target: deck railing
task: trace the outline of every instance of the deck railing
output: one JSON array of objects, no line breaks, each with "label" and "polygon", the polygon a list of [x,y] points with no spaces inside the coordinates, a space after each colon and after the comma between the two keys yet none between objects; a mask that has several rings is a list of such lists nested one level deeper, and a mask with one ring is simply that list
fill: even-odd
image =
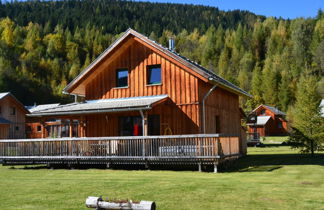
[{"label": "deck railing", "polygon": [[239,155],[239,137],[227,137],[216,134],[198,135],[146,136],[126,137],[98,137],[46,139],[35,139],[3,140],[0,141],[0,159],[5,160],[11,160],[18,159],[22,160],[45,159],[75,159],[120,160],[153,160],[160,161],[170,159],[179,159],[183,160],[187,159],[196,160],[218,159],[230,156],[235,156]]}]

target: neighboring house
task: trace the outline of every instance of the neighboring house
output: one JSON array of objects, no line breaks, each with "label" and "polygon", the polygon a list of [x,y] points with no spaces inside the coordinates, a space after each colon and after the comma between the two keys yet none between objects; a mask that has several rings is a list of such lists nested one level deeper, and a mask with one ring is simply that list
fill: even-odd
[{"label": "neighboring house", "polygon": [[[63,121],[59,119],[49,119],[46,121],[41,122],[40,123],[39,118],[30,117],[26,117],[26,137],[29,138],[42,138],[43,130],[44,129],[45,136],[43,137],[69,137],[69,135],[66,131],[69,124],[69,122]],[[56,107],[60,105],[59,103],[54,103],[56,104],[46,104],[30,106],[26,106],[30,113],[37,112],[47,109]],[[43,124],[45,126],[42,126],[42,122]]]},{"label": "neighboring house", "polygon": [[0,139],[12,139],[25,138],[25,117],[27,113],[29,113],[27,109],[9,92],[4,92],[6,93],[0,93]]},{"label": "neighboring house", "polygon": [[[43,122],[54,118],[68,121],[70,138],[76,134],[73,130],[73,122],[77,122],[79,126],[77,136],[82,137],[154,135],[217,133],[241,137],[242,130],[241,123],[241,113],[239,103],[239,96],[252,97],[248,93],[203,67],[179,55],[172,49],[165,48],[134,30],[129,29],[73,80],[63,91],[68,94],[81,96],[85,98],[85,102],[67,104],[31,112],[29,116],[39,118]],[[241,147],[244,151],[245,139],[241,138]],[[46,137],[46,132],[43,128],[42,137]]]},{"label": "neighboring house", "polygon": [[278,109],[277,108],[265,105],[261,105],[251,112],[254,113],[257,115],[257,122],[253,124],[252,123],[248,124],[248,132],[251,133],[257,133],[261,136],[278,136],[287,135],[288,133],[287,126],[287,122],[285,119],[286,114]]}]

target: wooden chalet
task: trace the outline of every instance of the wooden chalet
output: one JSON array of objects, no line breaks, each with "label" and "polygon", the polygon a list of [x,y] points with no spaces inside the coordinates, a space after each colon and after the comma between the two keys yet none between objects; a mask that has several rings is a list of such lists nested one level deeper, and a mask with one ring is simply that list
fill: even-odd
[{"label": "wooden chalet", "polygon": [[285,118],[286,114],[278,109],[277,108],[265,105],[261,105],[254,110],[253,109],[253,113],[255,113],[257,117],[257,119],[256,123],[252,123],[248,124],[248,132],[251,133],[257,133],[257,136],[284,136],[288,134],[287,120]]},{"label": "wooden chalet", "polygon": [[[31,112],[28,116],[31,121],[40,122],[39,130],[42,138],[47,137],[46,121],[53,118],[68,122],[68,128],[69,137],[89,138],[100,140],[100,138],[125,140],[129,138],[137,140],[145,138],[150,139],[163,139],[160,141],[178,142],[175,146],[185,139],[192,139],[195,145],[201,141],[216,140],[225,144],[226,140],[219,140],[221,136],[228,138],[236,138],[235,142],[232,146],[236,153],[241,155],[246,153],[246,146],[245,133],[242,129],[241,122],[241,113],[239,103],[239,97],[251,97],[248,93],[196,63],[178,54],[172,49],[165,48],[134,30],[129,29],[84,70],[64,89],[64,93],[84,98],[83,102],[79,102],[51,107]],[[178,150],[170,147],[157,147],[150,152],[161,154]],[[192,153],[197,150],[190,150],[192,143],[187,142],[179,145],[188,145],[181,150],[189,149]],[[228,140],[228,149],[222,148],[216,152],[231,150],[230,140]],[[77,132],[73,132],[73,123],[78,125]],[[136,153],[135,148],[129,150],[130,153]],[[154,147],[160,143],[156,143]]]},{"label": "wooden chalet", "polygon": [[9,92],[4,92],[6,93],[0,93],[0,139],[10,139],[25,138],[25,117],[27,113],[29,113],[27,109]]}]

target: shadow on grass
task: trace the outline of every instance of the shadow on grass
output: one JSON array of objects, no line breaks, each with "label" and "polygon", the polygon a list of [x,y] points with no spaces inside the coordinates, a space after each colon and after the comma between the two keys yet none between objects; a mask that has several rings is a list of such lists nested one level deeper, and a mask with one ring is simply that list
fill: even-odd
[{"label": "shadow on grass", "polygon": [[233,165],[225,170],[227,172],[243,172],[260,171],[264,172],[265,170],[270,172],[281,168],[286,165],[317,165],[324,166],[324,154],[317,154],[313,156],[306,154],[267,154],[261,155],[248,155],[239,159],[239,160],[235,161]]}]

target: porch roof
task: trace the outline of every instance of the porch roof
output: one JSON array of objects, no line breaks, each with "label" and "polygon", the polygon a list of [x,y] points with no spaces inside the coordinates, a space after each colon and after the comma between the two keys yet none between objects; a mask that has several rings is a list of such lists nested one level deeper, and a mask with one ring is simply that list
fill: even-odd
[{"label": "porch roof", "polygon": [[257,116],[257,120],[256,124],[250,123],[246,124],[252,126],[254,125],[259,126],[263,126],[268,122],[271,117],[272,116]]},{"label": "porch roof", "polygon": [[27,115],[31,117],[52,116],[72,115],[89,114],[101,113],[114,112],[130,111],[143,110],[149,110],[155,105],[166,100],[168,97],[168,95],[158,95],[154,96],[132,97],[126,98],[110,99],[90,100],[80,103],[72,103],[68,104],[60,105],[46,109],[43,109]]},{"label": "porch roof", "polygon": [[12,122],[4,118],[0,117],[0,124],[9,124]]}]

